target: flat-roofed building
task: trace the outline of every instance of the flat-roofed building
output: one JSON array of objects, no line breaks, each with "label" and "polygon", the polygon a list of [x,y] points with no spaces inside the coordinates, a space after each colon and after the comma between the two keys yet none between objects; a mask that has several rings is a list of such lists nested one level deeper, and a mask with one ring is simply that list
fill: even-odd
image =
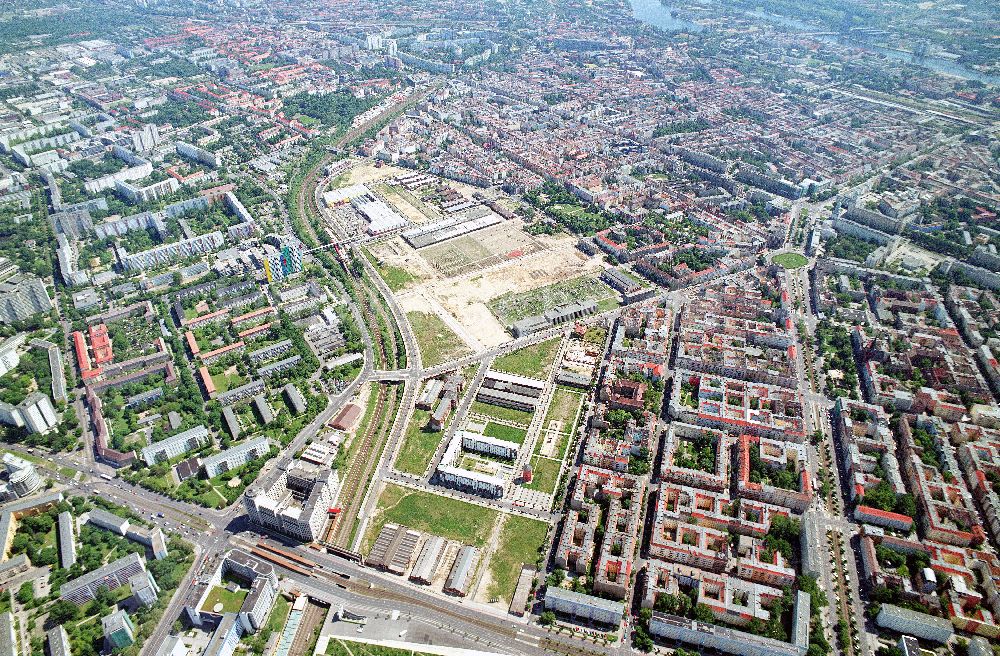
[{"label": "flat-roofed building", "polygon": [[545,382],[534,378],[498,371],[491,370],[486,373],[482,384],[477,392],[477,401],[524,411],[532,412],[536,409],[545,388]]},{"label": "flat-roofed building", "polygon": [[0,656],[19,656],[20,651],[18,647],[17,635],[16,635],[13,615],[9,612],[0,613]]},{"label": "flat-roofed building", "polygon": [[189,647],[185,645],[179,635],[173,635],[166,638],[156,656],[187,656],[191,651]]},{"label": "flat-roofed building", "polygon": [[46,637],[48,646],[49,656],[72,656],[68,635],[65,629],[62,625],[57,625],[46,632]]},{"label": "flat-roofed building", "polygon": [[209,438],[208,429],[203,425],[199,425],[192,428],[145,447],[141,451],[141,457],[149,466],[172,459],[196,449],[203,445]]},{"label": "flat-roofed building", "polygon": [[914,636],[918,638],[942,644],[946,643],[954,632],[953,625],[949,620],[939,617],[889,604],[882,604],[876,619],[876,623],[879,627],[900,633]]},{"label": "flat-roofed building", "polygon": [[125,610],[120,609],[101,618],[102,628],[106,645],[111,649],[119,649],[134,645],[136,635],[135,626]]},{"label": "flat-roofed building", "polygon": [[621,623],[625,610],[624,603],[592,596],[553,586],[547,588],[544,604],[545,609],[560,614],[582,620],[609,626],[616,626]]},{"label": "flat-roofed building", "polygon": [[339,484],[337,473],[324,466],[296,460],[287,470],[283,472],[271,487],[248,489],[244,497],[244,505],[249,520],[253,523],[305,542],[319,540],[328,521],[328,512],[338,492]]},{"label": "flat-roofed building", "polygon": [[238,440],[241,434],[241,429],[239,421],[231,406],[225,406],[222,411],[222,417],[225,428],[232,438],[234,440]]},{"label": "flat-roofed building", "polygon": [[263,425],[269,425],[274,419],[274,414],[266,398],[263,394],[255,396],[252,403]]},{"label": "flat-roofed building", "polygon": [[129,578],[129,583],[133,598],[139,605],[149,607],[154,605],[157,601],[160,588],[153,578],[151,573],[147,570],[136,574]]},{"label": "flat-roofed building", "polygon": [[448,465],[439,465],[435,471],[435,478],[443,485],[490,498],[501,498],[505,492],[506,484],[505,480],[500,476],[492,475]]},{"label": "flat-roofed building", "polygon": [[243,635],[243,626],[239,620],[237,613],[227,613],[223,616],[204,651],[202,656],[231,656]]},{"label": "flat-roofed building", "polygon": [[202,463],[203,470],[208,478],[212,478],[264,456],[270,451],[270,443],[266,437],[259,437],[232,447],[222,452],[205,458]]},{"label": "flat-roofed building", "polygon": [[488,436],[469,431],[461,431],[462,450],[484,454],[490,456],[511,460],[515,460],[518,455],[520,447],[517,443]]},{"label": "flat-roofed building", "polygon": [[60,563],[63,569],[69,569],[76,561],[76,553],[73,517],[69,511],[63,511],[58,516],[58,537],[60,557]]},{"label": "flat-roofed building", "polygon": [[695,646],[713,649],[723,653],[738,656],[803,656],[806,651],[791,643],[713,624],[709,624],[654,611],[650,623],[650,633],[662,639],[679,641]]},{"label": "flat-roofed building", "polygon": [[22,553],[0,562],[0,585],[5,584],[14,578],[30,569],[31,565],[26,555]]},{"label": "flat-roofed building", "polygon": [[114,514],[101,508],[94,508],[88,512],[88,522],[122,536],[126,534],[130,525],[130,520]]},{"label": "flat-roofed building", "polygon": [[283,388],[283,392],[289,404],[289,406],[293,414],[297,415],[303,413],[306,409],[306,402],[300,390],[293,383],[288,383]]}]

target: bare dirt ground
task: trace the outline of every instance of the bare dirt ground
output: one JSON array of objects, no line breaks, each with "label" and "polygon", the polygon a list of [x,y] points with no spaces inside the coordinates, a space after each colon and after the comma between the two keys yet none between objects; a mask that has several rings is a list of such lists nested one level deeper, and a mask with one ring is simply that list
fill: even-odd
[{"label": "bare dirt ground", "polygon": [[[604,269],[602,258],[586,256],[575,247],[576,239],[568,236],[535,236],[524,233],[521,220],[515,219],[416,251],[398,236],[369,246],[370,251],[381,263],[408,271],[420,282],[407,284],[406,290],[398,293],[397,298],[406,311],[418,311],[436,314],[471,348],[477,352],[511,340],[507,330],[488,308],[487,303],[498,296],[509,293],[517,294]],[[382,181],[408,171],[392,166],[375,167],[373,163],[363,161],[345,174],[344,185]],[[433,219],[418,206],[420,202],[402,202],[406,193],[386,195],[388,199],[412,221]],[[470,198],[476,189],[453,181],[442,181]]]},{"label": "bare dirt ground", "polygon": [[390,266],[402,268],[419,279],[423,280],[437,277],[437,271],[415,250],[404,242],[401,237],[397,236],[387,240],[370,244],[367,249],[380,261]]},{"label": "bare dirt ground", "polygon": [[409,172],[409,170],[389,165],[384,165],[381,167],[376,167],[373,161],[362,160],[355,166],[347,171],[341,186],[348,186],[356,184],[361,184],[378,181]]},{"label": "bare dirt ground", "polygon": [[[433,279],[419,286],[415,291],[430,296],[466,331],[487,349],[512,339],[504,327],[486,306],[491,299],[509,292],[519,293],[602,269],[602,262],[600,257],[589,258],[575,248],[575,240],[568,238],[546,240],[546,250],[510,260],[478,272],[456,278]],[[435,311],[429,307],[423,311]]]}]

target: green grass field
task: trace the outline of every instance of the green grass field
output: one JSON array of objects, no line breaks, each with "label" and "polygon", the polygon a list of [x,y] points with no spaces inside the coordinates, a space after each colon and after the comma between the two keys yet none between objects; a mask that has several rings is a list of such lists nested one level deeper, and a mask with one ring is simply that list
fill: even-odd
[{"label": "green grass field", "polygon": [[526,488],[536,490],[550,494],[554,494],[558,482],[561,465],[561,461],[548,458],[541,456],[534,455],[530,460],[533,471],[533,477],[531,483],[525,485]]},{"label": "green grass field", "polygon": [[273,633],[282,629],[291,609],[291,602],[285,599],[283,595],[278,594],[275,600],[275,603],[268,620],[265,625],[264,632]]},{"label": "green grass field", "polygon": [[548,428],[551,421],[560,421],[560,432],[572,433],[577,416],[584,400],[583,394],[558,386],[554,392],[543,422],[543,427]]},{"label": "green grass field", "polygon": [[804,255],[797,253],[783,253],[773,257],[772,262],[786,269],[795,269],[807,265],[809,261]]},{"label": "green grass field", "polygon": [[491,368],[509,373],[539,378],[545,378],[558,352],[562,338],[557,337],[550,340],[522,348],[509,354],[497,358]]},{"label": "green grass field", "polygon": [[365,255],[392,291],[399,291],[403,289],[412,282],[416,281],[419,279],[404,269],[380,262],[369,252],[365,250]]},{"label": "green grass field", "polygon": [[435,314],[415,311],[406,313],[419,346],[423,365],[428,368],[471,353],[465,343]]},{"label": "green grass field", "polygon": [[239,590],[236,592],[231,592],[223,587],[219,586],[215,586],[209,593],[202,607],[203,610],[214,612],[215,604],[222,603],[222,612],[226,613],[231,612],[239,612],[244,600],[248,593],[246,590]]},{"label": "green grass field", "polygon": [[489,597],[499,597],[510,603],[523,564],[534,565],[537,561],[548,531],[548,524],[541,521],[512,515],[508,515],[500,534],[500,541],[490,561],[491,582],[488,591]]},{"label": "green grass field", "polygon": [[385,523],[396,523],[421,531],[480,547],[484,545],[498,516],[498,512],[458,500],[421,491],[417,491],[390,484],[386,486],[379,498],[377,509],[365,536],[363,553],[367,554]]},{"label": "green grass field", "polygon": [[527,426],[530,422],[533,415],[527,412],[486,403],[477,400],[472,403],[470,410],[473,413],[496,419],[505,420]]},{"label": "green grass field", "polygon": [[335,638],[331,638],[326,651],[327,656],[432,656],[432,654],[410,650],[363,643]]},{"label": "green grass field", "polygon": [[405,432],[402,445],[395,463],[395,468],[401,472],[416,475],[423,475],[433,456],[443,435],[443,431],[429,431],[425,429],[431,411],[415,409]]},{"label": "green grass field", "polygon": [[607,329],[597,326],[590,326],[587,330],[584,336],[584,343],[602,346],[605,342],[607,335]]},{"label": "green grass field", "polygon": [[483,433],[484,435],[498,439],[505,440],[519,444],[523,444],[527,434],[525,430],[518,428],[492,422],[488,422]]},{"label": "green grass field", "polygon": [[245,382],[242,377],[237,374],[226,375],[225,373],[221,374],[212,375],[212,380],[218,393],[223,393],[240,386]]}]

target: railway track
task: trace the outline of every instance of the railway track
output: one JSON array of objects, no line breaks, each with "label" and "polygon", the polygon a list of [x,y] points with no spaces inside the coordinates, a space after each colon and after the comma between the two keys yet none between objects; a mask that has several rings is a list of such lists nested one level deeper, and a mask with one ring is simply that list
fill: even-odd
[{"label": "railway track", "polygon": [[356,451],[341,489],[341,498],[349,501],[344,505],[333,526],[328,541],[342,548],[349,548],[354,524],[363,502],[366,485],[377,462],[386,436],[392,424],[392,420],[395,415],[398,395],[390,392],[388,384],[379,382],[375,408],[372,418],[363,435],[361,444]]},{"label": "railway track", "polygon": [[[382,437],[391,429],[391,418],[395,413],[395,394],[390,398],[387,385],[379,382],[372,417],[361,437],[362,442],[355,452],[347,473],[342,482],[340,498],[348,500],[346,506],[342,504],[341,511],[327,535],[327,541],[344,548],[350,547],[352,529],[363,502],[365,486],[377,461],[379,451],[376,447],[383,442]],[[374,360],[381,366],[388,365],[390,348],[376,319],[372,305],[371,290],[354,276],[349,276],[359,299],[365,321],[372,336]]]},{"label": "railway track", "polygon": [[434,611],[436,614],[448,616],[485,629],[509,639],[513,641],[519,635],[517,631],[499,623],[493,623],[480,619],[472,614],[468,614],[452,609],[450,604],[434,604],[417,597],[394,592],[385,588],[377,586],[370,588],[365,584],[353,580],[340,582],[348,589],[354,593],[376,598],[389,602],[396,602],[402,604],[411,604]]}]

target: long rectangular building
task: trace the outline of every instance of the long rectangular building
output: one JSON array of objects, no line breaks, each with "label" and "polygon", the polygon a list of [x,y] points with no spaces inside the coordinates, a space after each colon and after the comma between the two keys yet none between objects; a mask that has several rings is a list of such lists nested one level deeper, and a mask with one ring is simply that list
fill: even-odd
[{"label": "long rectangular building", "polygon": [[459,553],[445,583],[443,590],[456,595],[465,596],[468,592],[469,587],[479,559],[479,550],[472,546],[464,545]]},{"label": "long rectangular building", "polygon": [[20,651],[18,647],[13,615],[9,612],[0,613],[0,656],[19,656]]},{"label": "long rectangular building", "polygon": [[545,387],[545,381],[500,371],[490,370],[486,374],[477,394],[477,401],[529,412],[534,412]]},{"label": "long rectangular building", "polygon": [[260,437],[245,442],[217,454],[205,458],[202,465],[207,477],[212,478],[250,462],[270,452],[270,443],[266,437]]},{"label": "long rectangular building", "polygon": [[60,556],[60,563],[63,569],[69,569],[76,561],[76,554],[75,539],[73,527],[73,517],[69,511],[63,511],[58,516],[58,537]]},{"label": "long rectangular building", "polygon": [[614,601],[553,586],[549,586],[546,592],[544,605],[547,610],[603,625],[616,626],[620,624],[624,615],[625,607],[622,602]]},{"label": "long rectangular building", "polygon": [[62,585],[60,589],[60,598],[81,606],[95,599],[97,590],[102,587],[114,590],[128,583],[129,579],[136,574],[146,572],[144,561],[138,554],[132,553],[116,560],[98,569],[83,575]]},{"label": "long rectangular building", "polygon": [[436,574],[446,550],[447,543],[443,537],[431,535],[427,537],[420,551],[409,577],[413,581],[429,585]]},{"label": "long rectangular building", "polygon": [[67,632],[61,624],[47,631],[46,634],[50,656],[72,656],[72,654]]},{"label": "long rectangular building", "polygon": [[203,445],[210,435],[205,425],[199,425],[150,445],[142,449],[141,456],[149,467],[159,462],[166,461],[189,452]]}]

